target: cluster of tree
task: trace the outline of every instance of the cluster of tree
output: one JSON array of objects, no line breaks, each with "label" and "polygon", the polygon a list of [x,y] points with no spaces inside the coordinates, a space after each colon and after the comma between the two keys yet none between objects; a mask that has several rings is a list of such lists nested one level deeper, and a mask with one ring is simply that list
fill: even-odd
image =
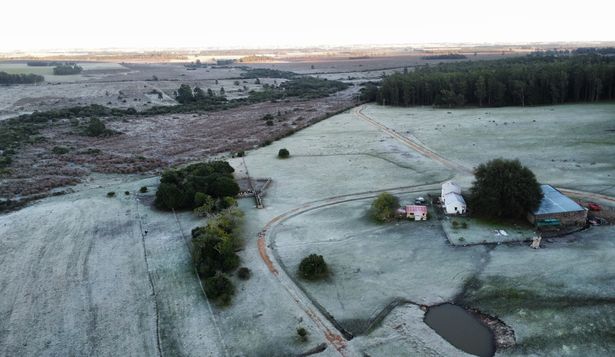
[{"label": "cluster of tree", "polygon": [[585,48],[578,48],[573,51],[574,54],[593,54],[610,55],[614,55],[615,53],[615,47],[595,48],[597,47],[587,47]]},{"label": "cluster of tree", "polygon": [[249,95],[248,100],[252,102],[259,102],[267,100],[277,100],[289,97],[297,97],[307,99],[325,97],[337,92],[349,88],[348,84],[340,81],[323,79],[312,77],[297,77],[282,83],[278,87],[272,86],[265,87],[263,91],[251,91]]},{"label": "cluster of tree", "polygon": [[38,83],[44,81],[44,77],[39,75],[33,74],[11,74],[4,72],[0,71],[0,85],[23,84],[27,84]]},{"label": "cluster of tree", "polygon": [[239,192],[239,186],[235,181],[232,174],[235,170],[225,161],[213,161],[211,162],[194,164],[180,169],[165,171],[162,175],[154,203],[157,208],[165,210],[180,209],[197,209],[197,213],[206,214],[225,208],[235,203],[233,199]]},{"label": "cluster of tree", "polygon": [[465,55],[456,53],[449,53],[447,54],[442,54],[430,55],[422,56],[421,59],[426,60],[449,60],[464,59],[468,58]]},{"label": "cluster of tree", "polygon": [[383,80],[379,90],[365,93],[365,99],[398,106],[432,105],[450,107],[467,105],[476,106],[535,105],[556,104],[572,102],[591,102],[601,100],[611,100],[615,98],[615,57],[595,55],[580,55],[564,57],[528,57],[512,58],[490,61],[461,62],[417,67],[415,71],[402,74],[398,73],[387,77]]},{"label": "cluster of tree", "polygon": [[239,75],[243,78],[247,79],[268,78],[279,78],[290,79],[294,78],[298,76],[295,72],[277,70],[273,69],[261,68],[254,69],[250,68],[243,68],[244,72]]},{"label": "cluster of tree", "polygon": [[42,67],[57,66],[62,64],[61,62],[53,61],[47,61],[37,60],[35,61],[29,61],[27,62],[27,66],[38,67]]},{"label": "cluster of tree", "polygon": [[471,188],[469,202],[473,212],[478,215],[495,218],[523,218],[529,212],[538,208],[543,197],[542,191],[533,172],[516,160],[495,159],[480,165],[475,171],[475,180]]},{"label": "cluster of tree", "polygon": [[396,216],[396,211],[400,206],[398,198],[394,196],[387,192],[383,192],[376,197],[371,206],[370,213],[371,217],[378,222],[383,223],[392,221]]},{"label": "cluster of tree", "polygon": [[298,273],[301,278],[308,280],[317,280],[322,279],[327,277],[329,273],[328,267],[322,255],[312,254],[303,258],[299,265],[298,269]]},{"label": "cluster of tree", "polygon": [[54,67],[53,71],[54,75],[72,75],[81,73],[83,69],[82,67],[76,64],[72,64],[66,63],[65,64],[61,64]]},{"label": "cluster of tree", "polygon": [[224,95],[224,88],[221,88],[219,96],[213,90],[209,88],[206,92],[199,87],[198,86],[193,89],[187,84],[181,84],[179,89],[175,93],[175,98],[180,104],[201,103],[214,104],[227,101]]},{"label": "cluster of tree", "polygon": [[205,227],[198,227],[192,230],[192,259],[200,278],[204,279],[204,288],[208,298],[221,305],[229,305],[235,290],[233,283],[226,275],[239,267],[240,259],[236,252],[242,244],[239,232],[243,214],[238,208],[229,208],[210,220]]},{"label": "cluster of tree", "polygon": [[274,57],[263,55],[250,55],[242,57],[239,60],[240,63],[247,63],[266,62],[270,62],[274,60]]}]

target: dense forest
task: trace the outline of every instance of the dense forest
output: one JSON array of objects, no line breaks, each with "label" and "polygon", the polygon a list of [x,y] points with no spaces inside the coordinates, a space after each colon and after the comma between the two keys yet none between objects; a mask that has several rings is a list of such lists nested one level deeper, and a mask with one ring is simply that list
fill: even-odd
[{"label": "dense forest", "polygon": [[446,107],[471,106],[543,105],[575,102],[590,102],[615,99],[615,57],[591,54],[585,55],[510,58],[494,61],[485,61],[463,62],[421,66],[408,73],[397,73],[384,78],[379,89],[374,85],[365,87],[363,99],[372,100],[389,105],[407,106],[422,105],[433,105]]},{"label": "dense forest", "polygon": [[4,72],[0,72],[0,85],[21,84],[25,84],[38,83],[44,81],[44,77],[39,75],[31,74],[11,74]]}]

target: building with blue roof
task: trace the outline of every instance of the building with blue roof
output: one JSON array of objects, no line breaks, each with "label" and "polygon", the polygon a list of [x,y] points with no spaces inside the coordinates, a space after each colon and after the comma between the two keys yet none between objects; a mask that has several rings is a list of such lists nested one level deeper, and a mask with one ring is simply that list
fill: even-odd
[{"label": "building with blue roof", "polygon": [[539,206],[535,211],[528,213],[528,220],[533,224],[539,227],[552,226],[574,226],[572,225],[582,226],[586,224],[587,218],[587,209],[583,207],[550,185],[544,184],[541,187],[543,198]]}]

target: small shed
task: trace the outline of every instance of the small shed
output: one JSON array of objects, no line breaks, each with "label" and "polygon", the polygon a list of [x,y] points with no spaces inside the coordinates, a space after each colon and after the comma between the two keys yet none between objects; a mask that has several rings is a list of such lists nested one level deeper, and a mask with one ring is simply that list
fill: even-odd
[{"label": "small shed", "polygon": [[445,210],[446,214],[465,214],[467,209],[465,201],[461,194],[453,192],[450,192],[444,196],[443,202],[443,206]]},{"label": "small shed", "polygon": [[559,226],[582,226],[586,224],[587,218],[587,209],[583,207],[550,185],[544,184],[541,187],[543,198],[537,210],[529,212],[527,217],[530,222],[538,227]]},{"label": "small shed", "polygon": [[412,218],[416,221],[423,220],[427,220],[427,206],[421,205],[406,205],[405,207],[406,217],[408,218]]}]

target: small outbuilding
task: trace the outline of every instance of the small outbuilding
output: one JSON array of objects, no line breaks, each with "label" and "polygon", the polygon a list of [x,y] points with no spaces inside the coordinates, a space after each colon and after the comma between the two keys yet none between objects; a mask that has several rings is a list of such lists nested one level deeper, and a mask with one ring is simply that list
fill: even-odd
[{"label": "small outbuilding", "polygon": [[530,222],[538,227],[578,226],[582,226],[586,224],[587,218],[587,209],[583,207],[550,185],[544,184],[541,187],[543,198],[538,209],[529,213],[527,217]]},{"label": "small outbuilding", "polygon": [[442,184],[441,197],[441,202],[446,214],[465,214],[467,209],[465,201],[461,194],[461,187],[450,180]]},{"label": "small outbuilding", "polygon": [[423,220],[427,220],[427,206],[423,205],[406,205],[405,207],[406,217],[414,219],[416,221]]}]

